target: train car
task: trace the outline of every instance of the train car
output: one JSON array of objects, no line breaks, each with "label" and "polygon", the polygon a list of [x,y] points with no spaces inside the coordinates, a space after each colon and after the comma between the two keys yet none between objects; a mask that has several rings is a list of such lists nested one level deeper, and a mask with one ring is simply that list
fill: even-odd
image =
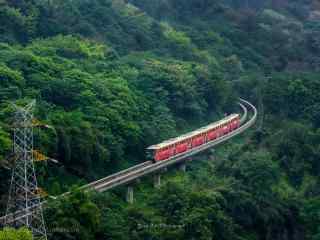
[{"label": "train car", "polygon": [[190,147],[190,142],[187,140],[183,140],[179,142],[176,145],[175,149],[175,153],[178,154],[188,151],[191,146]]},{"label": "train car", "polygon": [[206,139],[206,133],[204,132],[192,137],[191,144],[191,148],[194,148],[201,145],[205,143]]},{"label": "train car", "polygon": [[215,140],[237,129],[240,125],[240,118],[239,114],[232,114],[228,116],[217,122],[212,123],[206,126],[191,132],[175,138],[170,139],[158,144],[151,146],[147,148],[147,158],[152,161],[157,162],[167,160],[175,156],[184,154],[187,152],[204,144]]}]

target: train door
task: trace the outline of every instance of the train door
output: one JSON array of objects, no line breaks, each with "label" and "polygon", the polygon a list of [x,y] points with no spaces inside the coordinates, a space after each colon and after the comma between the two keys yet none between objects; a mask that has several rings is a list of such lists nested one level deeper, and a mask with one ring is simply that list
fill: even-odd
[{"label": "train door", "polygon": [[211,130],[207,133],[207,142],[214,140],[216,137],[216,133],[217,135],[216,130],[215,128]]},{"label": "train door", "polygon": [[223,135],[227,134],[229,129],[228,124],[229,123],[224,123],[222,126],[222,133]]},{"label": "train door", "polygon": [[217,129],[217,138],[219,138],[223,135],[222,132],[222,127],[220,124]]}]

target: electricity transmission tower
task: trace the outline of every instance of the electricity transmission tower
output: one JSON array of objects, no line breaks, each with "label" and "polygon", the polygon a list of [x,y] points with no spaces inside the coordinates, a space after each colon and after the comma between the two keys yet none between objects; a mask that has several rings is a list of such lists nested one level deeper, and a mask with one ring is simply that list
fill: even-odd
[{"label": "electricity transmission tower", "polygon": [[14,146],[15,163],[12,172],[11,183],[5,221],[5,225],[9,227],[26,227],[32,231],[34,239],[47,240],[47,235],[43,215],[39,190],[35,173],[34,164],[33,133],[33,115],[32,111],[36,102],[33,101],[23,108],[14,105],[16,109],[14,127]]}]

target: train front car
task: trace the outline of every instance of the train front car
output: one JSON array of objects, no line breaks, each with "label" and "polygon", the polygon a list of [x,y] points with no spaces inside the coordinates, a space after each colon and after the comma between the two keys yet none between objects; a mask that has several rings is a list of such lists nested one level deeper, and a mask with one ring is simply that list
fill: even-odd
[{"label": "train front car", "polygon": [[175,152],[175,145],[172,140],[167,140],[167,141],[160,143],[156,145],[153,145],[147,148],[147,159],[152,161],[155,162],[166,160],[174,156]]},{"label": "train front car", "polygon": [[151,161],[155,162],[155,157],[156,149],[153,148],[153,146],[151,146],[147,148],[146,151],[146,157],[147,161]]}]

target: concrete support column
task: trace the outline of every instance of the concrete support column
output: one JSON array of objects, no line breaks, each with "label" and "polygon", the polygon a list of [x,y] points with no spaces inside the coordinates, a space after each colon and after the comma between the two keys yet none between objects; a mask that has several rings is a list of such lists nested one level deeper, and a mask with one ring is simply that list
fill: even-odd
[{"label": "concrete support column", "polygon": [[134,199],[134,192],[133,187],[134,186],[131,185],[127,186],[127,188],[126,201],[129,203],[133,203]]},{"label": "concrete support column", "polygon": [[210,152],[210,160],[215,160],[215,149],[212,149]]},{"label": "concrete support column", "polygon": [[161,174],[159,173],[157,173],[153,176],[154,180],[154,187],[156,188],[160,188],[161,184]]},{"label": "concrete support column", "polygon": [[186,172],[186,163],[184,162],[182,163],[181,163],[179,167],[181,171]]}]

